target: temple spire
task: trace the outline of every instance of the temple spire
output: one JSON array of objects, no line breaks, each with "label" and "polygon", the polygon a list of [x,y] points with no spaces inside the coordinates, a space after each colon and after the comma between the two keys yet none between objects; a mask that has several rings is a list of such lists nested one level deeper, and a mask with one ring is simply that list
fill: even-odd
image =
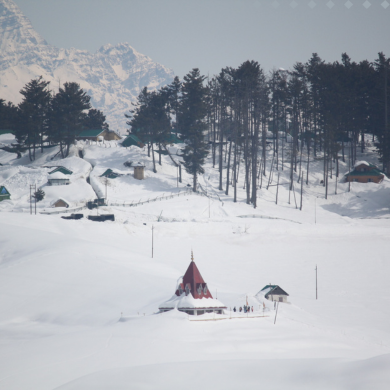
[{"label": "temple spire", "polygon": [[194,259],[193,255],[193,251],[191,248],[191,260],[193,263]]}]

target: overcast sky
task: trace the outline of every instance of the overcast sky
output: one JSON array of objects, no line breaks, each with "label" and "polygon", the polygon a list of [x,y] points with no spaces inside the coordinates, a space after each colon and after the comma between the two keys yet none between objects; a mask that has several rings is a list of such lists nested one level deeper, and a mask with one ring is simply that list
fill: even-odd
[{"label": "overcast sky", "polygon": [[236,67],[246,60],[257,60],[267,72],[274,67],[291,68],[295,62],[306,62],[315,51],[326,61],[340,60],[342,52],[346,52],[355,61],[375,59],[380,50],[390,57],[390,6],[386,7],[390,1],[374,0],[191,0],[14,0],[47,42],[58,47],[84,49],[94,52],[101,46],[108,43],[128,42],[133,48],[170,68],[181,77],[194,67],[198,67],[204,75],[214,75],[226,66]]}]

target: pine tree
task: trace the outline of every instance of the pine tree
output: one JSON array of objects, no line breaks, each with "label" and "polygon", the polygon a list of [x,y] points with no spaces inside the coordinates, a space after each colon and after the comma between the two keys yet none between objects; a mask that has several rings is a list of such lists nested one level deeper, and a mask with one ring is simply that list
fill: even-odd
[{"label": "pine tree", "polygon": [[90,97],[80,87],[80,85],[74,82],[66,82],[64,85],[54,97],[52,101],[50,127],[52,140],[59,143],[62,157],[68,157],[70,146],[74,142],[76,137],[82,130],[85,117],[84,111],[91,108],[90,101]]},{"label": "pine tree", "polygon": [[157,173],[154,152],[154,144],[158,144],[160,155],[159,162],[161,166],[161,145],[166,140],[170,130],[170,123],[169,110],[167,109],[168,99],[167,94],[163,91],[158,91],[148,92],[146,86],[138,97],[138,101],[135,109],[131,111],[131,115],[126,115],[127,118],[131,118],[131,120],[126,123],[131,126],[132,132],[137,134],[143,142],[148,142],[149,146],[149,150],[152,149],[153,167],[153,171]]},{"label": "pine tree", "polygon": [[33,196],[36,200],[36,202],[38,202],[44,199],[45,193],[42,189],[38,189],[33,195]]},{"label": "pine tree", "polygon": [[20,145],[25,145],[29,151],[29,156],[31,161],[35,160],[35,153],[36,149],[40,144],[42,153],[44,138],[47,133],[48,118],[48,114],[51,97],[50,91],[48,89],[49,82],[44,81],[41,77],[31,80],[20,92],[24,97],[18,108],[19,108],[18,118],[19,118],[16,134],[16,137]]},{"label": "pine tree", "polygon": [[100,110],[94,109],[90,109],[88,113],[89,114],[86,114],[83,120],[83,127],[87,129],[99,129],[108,130],[109,126],[106,122],[106,116]]},{"label": "pine tree", "polygon": [[380,155],[380,160],[383,164],[383,167],[388,175],[390,174],[390,124],[389,120],[390,104],[390,99],[389,95],[390,91],[390,59],[385,57],[385,56],[382,52],[378,54],[378,58],[375,62],[375,66],[377,74],[376,80],[377,79],[376,87],[377,94],[376,99],[377,113],[377,126],[378,130],[377,132],[378,138],[377,149]]},{"label": "pine tree", "polygon": [[205,173],[203,166],[208,153],[208,146],[204,139],[204,132],[207,128],[206,120],[207,110],[206,99],[207,93],[207,89],[203,84],[205,77],[200,75],[199,69],[195,68],[184,77],[181,92],[181,97],[178,115],[182,137],[186,144],[183,153],[184,166],[187,172],[193,176],[193,191],[196,192],[197,182],[197,175]]}]

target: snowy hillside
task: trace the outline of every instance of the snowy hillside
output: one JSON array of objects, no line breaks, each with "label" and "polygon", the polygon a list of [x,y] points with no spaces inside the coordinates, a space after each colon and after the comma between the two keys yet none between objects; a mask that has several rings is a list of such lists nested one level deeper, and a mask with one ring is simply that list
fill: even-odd
[{"label": "snowy hillside", "polygon": [[[320,155],[310,163],[309,185],[303,185],[303,209],[299,211],[300,185],[289,195],[287,165],[280,171],[280,185],[276,204],[276,174],[267,188],[269,174],[263,181],[256,210],[245,203],[244,174],[240,173],[237,203],[218,189],[219,175],[209,157],[200,183],[211,198],[186,191],[192,178],[183,171],[183,182],[177,186],[177,171],[169,157],[163,156],[156,173],[152,173],[152,161],[145,151],[136,147],[124,148],[112,141],[97,146],[79,142],[68,159],[59,159],[56,150],[47,150],[33,163],[0,150],[0,184],[10,188],[11,200],[0,202],[0,390],[48,389],[76,390],[115,389],[255,389],[263,386],[272,389],[359,389],[387,389],[390,382],[390,288],[389,284],[390,182],[387,178],[382,183],[352,184],[351,188],[341,179],[348,169],[347,164],[340,161],[341,174],[336,184],[335,177],[329,180],[329,196],[325,199],[321,177],[323,165]],[[116,222],[96,223],[84,218],[78,221],[61,219],[61,215],[39,214],[49,205],[38,203],[38,215],[29,215],[26,185],[41,177],[46,179],[48,165],[68,167],[85,187],[59,186],[51,189],[50,200],[67,187],[80,202],[85,199],[86,187],[91,194],[105,195],[106,183],[100,176],[108,168],[123,176],[107,180],[108,205],[95,210],[82,209],[82,214],[114,213]],[[158,315],[158,305],[172,297],[180,276],[184,275],[191,258],[191,248],[198,267],[213,296],[229,307],[224,315],[189,316],[175,310]],[[277,315],[273,304],[257,293],[267,284],[277,284],[289,294],[289,304],[279,304]],[[145,180],[134,180],[133,169],[122,165],[128,160],[146,165]],[[250,315],[231,312],[233,308],[247,303],[255,309]],[[378,163],[372,147],[360,159]],[[315,292],[315,270],[318,266],[318,301]],[[0,142],[10,142],[10,136],[2,135]],[[272,154],[270,150],[267,165],[271,166]],[[147,201],[132,208],[129,204]]]},{"label": "snowy hillside", "polygon": [[122,43],[114,46],[109,44],[101,47],[96,53],[74,49],[65,50],[49,45],[33,28],[30,22],[22,13],[12,0],[0,0],[0,97],[16,104],[21,101],[20,89],[31,79],[42,75],[44,79],[51,82],[51,88],[56,90],[59,84],[68,81],[78,82],[85,91],[90,95],[93,107],[103,111],[112,129],[122,132],[126,128],[124,114],[131,108],[131,101],[134,101],[143,87],[147,86],[152,89],[160,87],[170,82],[173,77],[173,72],[133,49],[128,43]]}]

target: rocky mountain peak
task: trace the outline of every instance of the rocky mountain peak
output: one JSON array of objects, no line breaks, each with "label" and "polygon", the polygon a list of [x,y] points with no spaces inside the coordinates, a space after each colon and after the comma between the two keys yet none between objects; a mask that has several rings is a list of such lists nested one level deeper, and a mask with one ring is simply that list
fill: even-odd
[{"label": "rocky mountain peak", "polygon": [[154,62],[147,56],[138,52],[127,43],[120,43],[116,45],[107,44],[103,46],[95,53],[91,53],[85,50],[57,48],[48,44],[33,28],[30,22],[12,0],[0,0],[0,98],[18,104],[22,98],[19,92],[31,79],[41,76],[46,80],[51,82],[50,86],[56,93],[59,85],[65,82],[77,82],[90,95],[93,107],[102,110],[107,117],[107,121],[112,129],[124,133],[126,128],[126,119],[124,115],[131,107],[131,102],[135,100],[142,88],[146,86],[150,89],[157,89],[173,80],[173,72],[162,65]]},{"label": "rocky mountain peak", "polygon": [[25,17],[18,6],[11,0],[0,0],[0,49],[2,53],[7,52],[13,52],[20,49],[38,45],[47,45],[47,43],[33,28],[28,18]]}]

